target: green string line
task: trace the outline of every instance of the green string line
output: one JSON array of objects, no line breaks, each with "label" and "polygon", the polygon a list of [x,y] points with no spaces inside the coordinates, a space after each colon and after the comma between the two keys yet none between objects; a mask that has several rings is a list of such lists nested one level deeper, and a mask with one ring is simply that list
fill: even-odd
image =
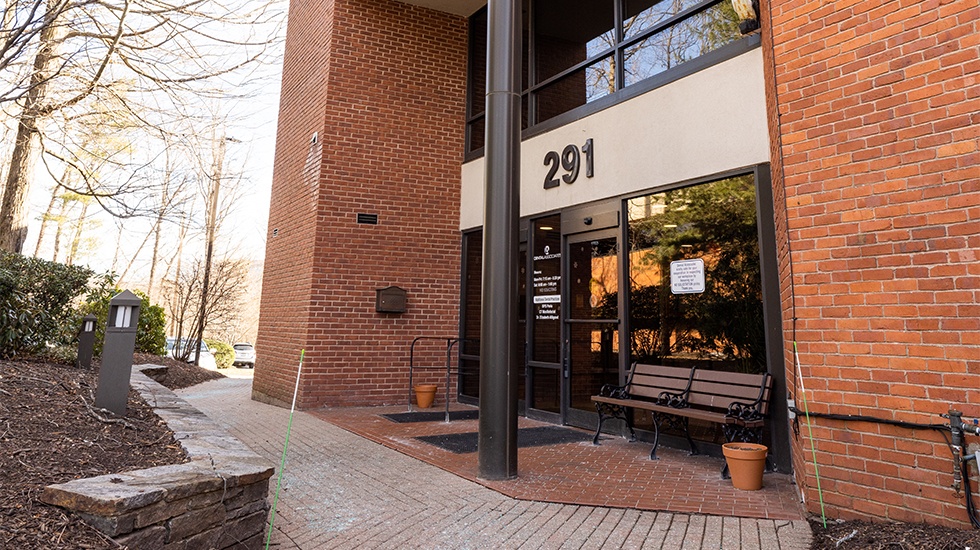
[{"label": "green string line", "polygon": [[815,450],[814,439],[812,433],[812,425],[811,425],[802,374],[799,368],[800,364],[798,353],[797,344],[795,339],[793,343],[794,349],[794,354],[797,366],[797,371],[800,383],[800,391],[802,397],[809,435],[814,468],[823,525],[826,530],[827,526],[825,510],[822,495],[821,485]]},{"label": "green string line", "polygon": [[264,550],[268,550],[270,544],[277,507],[280,489],[283,476],[286,457],[295,407],[303,361],[305,354],[305,348],[301,353],[292,403],[288,420],[284,446],[281,458],[277,482],[266,541]]}]

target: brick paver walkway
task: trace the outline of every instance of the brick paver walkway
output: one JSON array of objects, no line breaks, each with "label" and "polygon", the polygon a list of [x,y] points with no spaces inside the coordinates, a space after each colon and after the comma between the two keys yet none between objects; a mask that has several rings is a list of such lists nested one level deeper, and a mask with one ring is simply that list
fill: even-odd
[{"label": "brick paver walkway", "polygon": [[[310,414],[297,412],[294,417],[272,540],[276,549],[381,548],[543,548],[808,549],[812,535],[805,520],[750,519],[694,514],[683,514],[518,500],[348,432]],[[290,411],[250,400],[251,379],[223,379],[178,391],[181,397],[218,422],[227,426],[232,434],[279,466]]]}]

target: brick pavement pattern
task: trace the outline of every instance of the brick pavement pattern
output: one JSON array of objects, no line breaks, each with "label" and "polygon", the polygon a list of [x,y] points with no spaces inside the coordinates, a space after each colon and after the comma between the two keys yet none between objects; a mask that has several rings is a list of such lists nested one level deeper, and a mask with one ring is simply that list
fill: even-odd
[{"label": "brick pavement pattern", "polygon": [[[810,548],[811,534],[806,521],[766,520],[657,512],[517,500],[350,433],[299,410],[293,416],[286,463],[280,489],[271,548],[308,550],[336,548],[524,548],[803,549]],[[176,391],[178,395],[222,425],[254,451],[274,462],[279,467],[290,411],[250,400],[251,379],[223,379]],[[271,481],[270,495],[274,494],[278,474]]]}]

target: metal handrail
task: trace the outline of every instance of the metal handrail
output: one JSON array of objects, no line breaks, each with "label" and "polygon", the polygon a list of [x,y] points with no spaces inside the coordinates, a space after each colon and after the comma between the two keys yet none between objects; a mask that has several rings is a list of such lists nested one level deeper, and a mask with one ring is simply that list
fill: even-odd
[{"label": "metal handrail", "polygon": [[408,411],[413,412],[412,401],[412,396],[414,385],[413,381],[414,377],[414,352],[416,344],[423,340],[444,340],[446,343],[446,387],[445,410],[445,422],[449,424],[450,420],[449,402],[451,377],[452,350],[460,341],[476,341],[472,339],[453,337],[420,336],[413,339],[410,348],[410,354],[408,396]]}]

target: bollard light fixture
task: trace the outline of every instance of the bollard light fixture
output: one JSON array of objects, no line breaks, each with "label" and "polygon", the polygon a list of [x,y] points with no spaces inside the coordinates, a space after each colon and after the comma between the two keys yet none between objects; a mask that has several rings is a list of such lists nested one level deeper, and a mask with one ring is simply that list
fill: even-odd
[{"label": "bollard light fixture", "polygon": [[125,416],[140,308],[141,299],[127,289],[111,298],[103,348],[102,363],[99,373],[96,400],[96,406],[109,410],[120,416]]},{"label": "bollard light fixture", "polygon": [[78,347],[75,367],[88,369],[91,368],[92,360],[94,352],[95,332],[97,317],[91,314],[87,314],[82,320],[78,335]]}]

